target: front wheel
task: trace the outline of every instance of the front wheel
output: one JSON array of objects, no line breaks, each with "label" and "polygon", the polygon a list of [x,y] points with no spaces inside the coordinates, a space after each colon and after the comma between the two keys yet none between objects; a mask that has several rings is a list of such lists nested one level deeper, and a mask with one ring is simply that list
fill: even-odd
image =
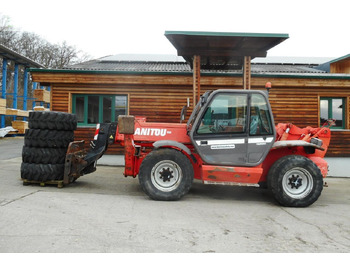
[{"label": "front wheel", "polygon": [[144,192],[151,198],[155,200],[177,200],[184,196],[188,192],[192,185],[194,173],[192,165],[189,159],[184,154],[174,149],[164,148],[150,152],[143,161],[140,167],[139,176],[139,182]]},{"label": "front wheel", "polygon": [[268,175],[268,185],[274,197],[281,205],[293,207],[305,207],[314,203],[319,197],[323,189],[323,178],[320,170],[316,165],[316,164],[309,159],[305,157],[297,155],[289,155],[291,156],[286,156],[278,160],[271,168]]}]

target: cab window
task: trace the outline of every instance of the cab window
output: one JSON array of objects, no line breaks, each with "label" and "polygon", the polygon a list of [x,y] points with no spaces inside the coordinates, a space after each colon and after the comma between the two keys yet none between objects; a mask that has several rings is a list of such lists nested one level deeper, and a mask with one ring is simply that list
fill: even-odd
[{"label": "cab window", "polygon": [[257,94],[252,94],[251,99],[250,116],[250,132],[249,130],[250,135],[269,135],[273,134],[273,132],[270,114],[269,108],[267,104],[266,100],[263,95]]},{"label": "cab window", "polygon": [[243,133],[246,131],[245,122],[247,115],[247,94],[219,94],[215,96],[206,110],[202,118],[199,126],[197,130],[197,134],[211,134],[234,133]]}]

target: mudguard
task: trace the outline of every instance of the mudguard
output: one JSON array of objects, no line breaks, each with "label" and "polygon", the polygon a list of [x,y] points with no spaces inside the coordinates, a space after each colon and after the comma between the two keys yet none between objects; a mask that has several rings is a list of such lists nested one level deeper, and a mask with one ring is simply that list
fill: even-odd
[{"label": "mudguard", "polygon": [[175,147],[180,149],[187,153],[189,155],[191,155],[191,153],[190,149],[183,144],[176,141],[170,140],[160,140],[155,142],[154,141],[153,146],[154,148],[158,148],[170,146],[171,147]]}]

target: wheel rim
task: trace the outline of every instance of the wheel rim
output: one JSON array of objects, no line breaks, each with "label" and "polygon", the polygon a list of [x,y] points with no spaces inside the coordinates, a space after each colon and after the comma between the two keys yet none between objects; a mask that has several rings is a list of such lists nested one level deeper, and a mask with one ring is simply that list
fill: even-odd
[{"label": "wheel rim", "polygon": [[164,192],[168,192],[176,189],[179,185],[181,181],[183,176],[181,168],[174,162],[170,160],[159,161],[152,169],[151,172],[151,180],[153,185],[159,190]]},{"label": "wheel rim", "polygon": [[312,176],[307,170],[303,168],[298,167],[290,170],[284,174],[282,182],[284,192],[290,197],[297,199],[301,199],[307,196],[312,191],[313,187],[313,180]]}]

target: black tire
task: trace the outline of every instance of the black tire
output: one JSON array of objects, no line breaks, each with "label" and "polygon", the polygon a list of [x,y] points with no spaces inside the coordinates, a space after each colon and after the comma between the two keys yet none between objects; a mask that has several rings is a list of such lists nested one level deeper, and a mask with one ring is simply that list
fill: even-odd
[{"label": "black tire", "polygon": [[139,173],[139,182],[143,190],[151,199],[158,200],[165,200],[169,201],[178,200],[184,196],[190,190],[193,181],[194,173],[192,165],[189,159],[184,154],[174,149],[165,148],[161,149],[155,150],[148,154],[142,162]]},{"label": "black tire", "polygon": [[56,181],[63,180],[64,172],[64,164],[41,164],[23,163],[22,161],[21,168],[21,178],[30,181],[46,182],[47,181]]},{"label": "black tire", "polygon": [[70,142],[74,141],[74,131],[63,131],[43,129],[26,129],[24,142],[25,146],[31,147],[52,148],[67,148]]},{"label": "black tire", "polygon": [[62,112],[44,111],[35,111],[29,113],[28,123],[28,127],[31,129],[41,129],[60,130],[64,130],[68,131],[75,130],[77,126],[77,119],[76,115]]},{"label": "black tire", "polygon": [[297,155],[290,155],[282,158],[275,162],[273,166],[270,169],[268,175],[268,186],[276,200],[283,206],[296,207],[306,207],[314,203],[319,197],[323,189],[323,178],[320,170],[314,162],[305,157]]},{"label": "black tire", "polygon": [[39,148],[23,146],[22,153],[22,161],[26,163],[45,164],[64,164],[65,162],[65,158],[67,149],[65,148]]}]

